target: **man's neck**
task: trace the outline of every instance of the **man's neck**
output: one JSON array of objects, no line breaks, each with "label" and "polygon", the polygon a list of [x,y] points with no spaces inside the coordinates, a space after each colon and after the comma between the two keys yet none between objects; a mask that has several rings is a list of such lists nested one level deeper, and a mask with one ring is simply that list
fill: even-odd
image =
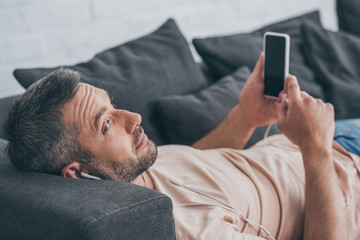
[{"label": "man's neck", "polygon": [[156,189],[154,188],[154,184],[152,180],[147,171],[146,171],[140,175],[133,181],[131,182],[134,184],[145,187],[152,189]]},{"label": "man's neck", "polygon": [[140,175],[133,181],[131,183],[141,186],[146,187],[145,179],[144,178],[143,174]]}]

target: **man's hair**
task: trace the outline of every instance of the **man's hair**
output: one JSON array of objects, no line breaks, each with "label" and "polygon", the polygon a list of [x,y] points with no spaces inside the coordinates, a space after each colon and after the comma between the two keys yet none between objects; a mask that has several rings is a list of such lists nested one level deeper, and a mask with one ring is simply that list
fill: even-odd
[{"label": "man's hair", "polygon": [[9,111],[9,113],[4,125],[5,134],[9,142],[6,149],[9,159],[14,166],[22,170],[43,172],[55,174],[60,174],[63,167],[74,161],[90,163],[92,161],[92,157],[90,153],[82,148],[78,141],[78,129],[74,126],[69,126],[64,124],[62,111],[64,104],[70,101],[75,95],[79,88],[80,74],[71,70],[60,68],[34,83],[20,96],[15,101]]}]

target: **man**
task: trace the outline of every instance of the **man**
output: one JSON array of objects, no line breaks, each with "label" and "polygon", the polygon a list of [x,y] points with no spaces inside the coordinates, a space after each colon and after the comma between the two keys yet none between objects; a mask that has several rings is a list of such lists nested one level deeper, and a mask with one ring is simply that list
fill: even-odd
[{"label": "man", "polygon": [[[126,181],[151,188],[166,194],[173,199],[177,239],[262,239],[274,236],[278,239],[358,239],[360,235],[360,158],[348,152],[340,144],[333,142],[334,130],[334,112],[332,106],[301,92],[295,76],[288,76],[285,82],[286,90],[281,93],[279,101],[263,97],[263,54],[261,54],[252,74],[241,92],[238,103],[221,123],[213,131],[190,147],[186,146],[163,146],[158,149],[152,141],[148,139],[141,125],[141,115],[123,110],[115,109],[105,91],[79,82],[79,75],[71,71],[60,69],[34,84],[18,99],[10,111],[5,128],[9,141],[8,154],[12,163],[20,169],[47,172],[78,179],[85,178],[88,173],[99,178]],[[280,135],[270,138],[268,146],[264,146],[259,143],[251,149],[241,150],[256,127],[275,122],[286,137]],[[178,177],[186,184],[185,189],[168,182],[167,174],[180,186]],[[268,230],[260,229],[249,221],[262,225]],[[202,193],[210,195],[212,199],[204,197]],[[226,203],[220,205],[214,198]],[[201,193],[193,193],[187,187]],[[246,221],[238,215],[245,215]],[[150,168],[154,164],[157,170]]]}]

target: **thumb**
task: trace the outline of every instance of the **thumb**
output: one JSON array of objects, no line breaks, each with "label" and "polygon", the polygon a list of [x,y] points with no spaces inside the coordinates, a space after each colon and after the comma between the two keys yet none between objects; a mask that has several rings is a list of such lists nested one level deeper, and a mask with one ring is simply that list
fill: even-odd
[{"label": "thumb", "polygon": [[288,106],[288,100],[286,99],[284,99],[280,101],[275,101],[274,104],[276,111],[276,113],[278,125],[282,125],[282,123],[284,123],[286,119],[287,112]]}]

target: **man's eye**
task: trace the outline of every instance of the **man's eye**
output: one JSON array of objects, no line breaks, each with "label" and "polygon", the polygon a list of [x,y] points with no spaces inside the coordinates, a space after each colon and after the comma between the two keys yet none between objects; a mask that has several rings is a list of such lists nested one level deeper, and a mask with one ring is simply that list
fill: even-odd
[{"label": "man's eye", "polygon": [[109,122],[111,121],[109,120],[108,119],[104,125],[103,132],[102,132],[104,136],[108,130],[109,130],[110,126]]}]

